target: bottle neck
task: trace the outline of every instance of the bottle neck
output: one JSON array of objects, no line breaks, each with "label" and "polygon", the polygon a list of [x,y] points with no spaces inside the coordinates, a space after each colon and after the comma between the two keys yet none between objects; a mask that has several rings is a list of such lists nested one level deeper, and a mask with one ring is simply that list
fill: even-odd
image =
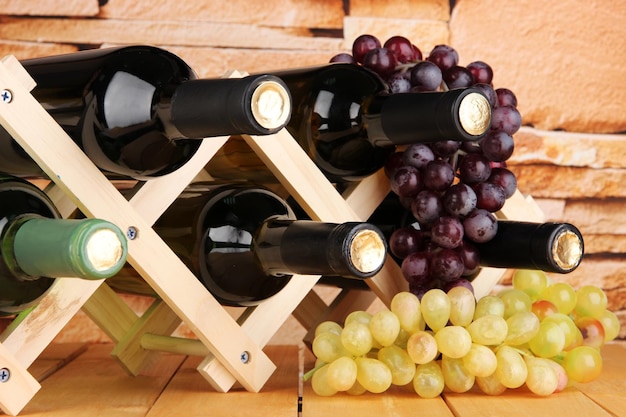
[{"label": "bottle neck", "polygon": [[423,142],[431,142],[445,140],[468,141],[475,141],[483,137],[489,129],[491,120],[491,109],[487,98],[476,89],[472,88],[451,90],[447,92],[433,92],[407,93],[375,96],[369,104],[366,111],[363,115],[370,140],[374,145],[379,147]]},{"label": "bottle neck", "polygon": [[288,88],[279,78],[269,75],[259,75],[240,78],[190,80],[178,86],[172,98],[171,107],[171,117],[173,126],[186,138],[197,138],[234,135],[239,134],[265,135],[277,132],[286,125],[291,116],[291,98]]},{"label": "bottle neck", "polygon": [[301,220],[288,220],[273,218],[266,221],[255,236],[253,249],[266,274],[273,275],[299,274],[304,275],[338,275],[348,278],[364,279],[375,275],[382,267],[386,258],[386,244],[381,232],[375,226],[364,223],[348,223],[338,224]]},{"label": "bottle neck", "polygon": [[39,279],[41,277],[70,277],[96,280],[110,277],[119,271],[124,264],[127,256],[126,240],[120,229],[108,222],[97,219],[53,219],[32,215],[22,215],[13,220],[6,228],[2,238],[2,255],[7,266],[17,279],[26,281]]},{"label": "bottle neck", "polygon": [[480,253],[480,264],[484,266],[519,269],[535,269],[557,273],[568,273],[577,268],[582,259],[584,251],[584,243],[580,231],[574,226],[568,223],[549,222],[545,223],[535,223],[499,220],[498,225],[498,231],[495,237],[488,242],[476,245]]}]

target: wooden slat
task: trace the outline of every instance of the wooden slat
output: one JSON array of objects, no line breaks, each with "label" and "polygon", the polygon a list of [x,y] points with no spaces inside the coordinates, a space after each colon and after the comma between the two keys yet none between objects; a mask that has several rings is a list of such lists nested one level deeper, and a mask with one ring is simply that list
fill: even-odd
[{"label": "wooden slat", "polygon": [[182,362],[184,358],[178,355],[164,355],[163,359],[147,373],[138,377],[129,376],[108,354],[111,349],[110,343],[101,345],[91,345],[87,351],[43,382],[44,389],[24,408],[23,414],[32,417],[51,417],[55,416],[72,417],[79,417],[101,416],[105,413],[112,416],[143,417],[154,403]]},{"label": "wooden slat", "polygon": [[298,346],[268,346],[267,351],[268,355],[277,366],[277,370],[270,378],[259,394],[254,394],[239,390],[232,390],[227,394],[209,391],[203,388],[206,383],[193,368],[198,367],[199,358],[189,358],[180,369],[149,412],[146,417],[184,417],[223,416],[254,417],[265,416],[280,417],[285,416],[292,417],[297,414],[298,392],[298,373],[299,369]]},{"label": "wooden slat", "polygon": [[53,374],[88,350],[88,343],[54,343],[47,346],[38,358],[28,369],[32,376],[36,378],[40,383],[48,377]]},{"label": "wooden slat", "polygon": [[0,385],[2,389],[0,391],[0,410],[9,415],[17,415],[37,392],[40,390],[40,385],[37,381],[21,364],[8,348],[0,343]]},{"label": "wooden slat", "polygon": [[[182,2],[175,0],[163,0],[153,3],[148,7],[134,0],[109,0],[101,9],[99,17],[104,18],[159,20],[165,17],[169,20],[190,21],[200,21],[237,22],[253,25],[316,28],[340,28],[344,15],[343,0],[267,0],[262,2],[243,0],[231,0],[227,2],[212,2],[204,0],[189,0]],[[287,11],[281,13],[276,10]]]},{"label": "wooden slat", "polygon": [[336,38],[313,37],[307,29],[300,30],[272,27],[264,27],[240,23],[198,22],[186,21],[164,21],[101,19],[74,19],[70,26],[65,18],[5,18],[0,26],[0,38],[27,41],[66,43],[83,43],[98,44],[109,43],[132,44],[169,45],[212,47],[222,47],[328,51],[329,57],[342,47],[343,40]]},{"label": "wooden slat", "polygon": [[97,0],[67,0],[59,3],[46,0],[31,0],[27,1],[19,0],[3,0],[0,6],[0,14],[11,15],[36,15],[59,16],[93,16],[99,13],[99,5]]}]

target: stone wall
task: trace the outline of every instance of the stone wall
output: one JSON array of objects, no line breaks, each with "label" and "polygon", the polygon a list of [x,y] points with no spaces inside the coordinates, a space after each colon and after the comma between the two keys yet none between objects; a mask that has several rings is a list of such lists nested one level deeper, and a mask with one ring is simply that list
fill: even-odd
[{"label": "stone wall", "polygon": [[[606,0],[593,2],[521,0],[458,0],[452,3],[442,0],[396,0],[389,2],[370,0],[230,0],[224,3],[205,0],[164,0],[153,2],[138,0],[69,0],[54,2],[47,0],[5,0],[0,3],[0,57],[11,53],[20,59],[112,45],[145,43],[163,47],[181,56],[203,77],[219,76],[231,68],[252,72],[325,63],[335,52],[348,51],[355,36],[369,32],[383,40],[397,34],[408,37],[427,54],[434,45],[447,42],[458,50],[463,64],[482,59],[495,69],[494,86],[511,88],[517,95],[525,126],[515,135],[516,149],[509,164],[517,175],[521,192],[534,196],[549,220],[568,221],[578,225],[585,237],[586,255],[582,265],[572,274],[556,277],[576,284],[591,283],[602,286],[609,295],[610,307],[626,321],[626,162],[626,79],[622,74],[626,55],[626,3],[618,0]],[[78,318],[71,328],[84,334],[89,320]]]}]

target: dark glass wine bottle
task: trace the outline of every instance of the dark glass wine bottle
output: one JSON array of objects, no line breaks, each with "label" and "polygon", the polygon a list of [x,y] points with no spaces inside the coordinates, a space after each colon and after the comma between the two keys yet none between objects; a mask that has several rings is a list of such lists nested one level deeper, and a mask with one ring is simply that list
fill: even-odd
[{"label": "dark glass wine bottle", "polygon": [[[541,270],[547,272],[564,274],[572,272],[579,266],[584,254],[584,239],[579,229],[570,223],[562,222],[529,222],[498,219],[497,224],[498,229],[494,239],[484,243],[467,242],[479,251],[477,262],[480,267]],[[381,231],[390,245],[394,245],[392,236],[395,231],[404,227],[420,228],[410,211],[403,207],[395,194],[390,193],[368,219],[368,223],[376,225]],[[324,276],[318,281],[322,284],[347,288],[369,290],[368,286],[358,282],[344,279],[336,276]],[[287,199],[299,218],[306,218],[306,213],[291,199]],[[428,236],[424,236],[423,246],[427,246]],[[403,260],[391,255],[400,264]],[[473,279],[473,274],[464,278]]]},{"label": "dark glass wine bottle", "polygon": [[376,227],[366,223],[350,222],[338,224],[296,219],[291,209],[283,199],[268,189],[246,186],[194,183],[189,186],[155,223],[154,229],[215,297],[224,305],[245,306],[255,305],[274,295],[284,288],[294,274],[313,275],[332,274],[350,278],[363,279],[373,276],[381,269],[386,258],[386,243],[381,233]]},{"label": "dark glass wine bottle", "polygon": [[21,312],[36,304],[48,291],[58,277],[81,278],[94,280],[108,278],[121,270],[127,258],[127,245],[125,236],[118,227],[106,221],[98,219],[61,219],[59,213],[50,199],[34,185],[22,179],[1,175],[0,183],[0,315],[9,315]]},{"label": "dark glass wine bottle", "polygon": [[[476,88],[459,89],[443,92],[390,94],[381,79],[368,69],[352,64],[337,63],[316,67],[273,72],[285,82],[291,92],[293,103],[293,115],[286,128],[331,182],[342,182],[362,179],[381,168],[389,155],[396,150],[396,145],[447,140],[466,141],[475,141],[483,137],[490,127],[491,117],[491,108],[485,95]],[[257,173],[251,168],[256,164],[240,158],[241,143],[229,142],[207,166],[207,171],[216,177],[258,179],[263,178],[262,170]]]},{"label": "dark glass wine bottle", "polygon": [[[32,94],[97,166],[111,177],[143,179],[164,175],[174,171],[186,163],[198,149],[201,138],[239,134],[264,135],[274,133],[284,127],[291,115],[291,99],[285,84],[277,77],[263,74],[241,78],[197,79],[192,69],[180,58],[165,50],[149,46],[129,46],[89,50],[68,54],[25,60],[20,62],[37,84]],[[39,168],[4,129],[0,128],[0,170],[22,177],[43,176]]]}]

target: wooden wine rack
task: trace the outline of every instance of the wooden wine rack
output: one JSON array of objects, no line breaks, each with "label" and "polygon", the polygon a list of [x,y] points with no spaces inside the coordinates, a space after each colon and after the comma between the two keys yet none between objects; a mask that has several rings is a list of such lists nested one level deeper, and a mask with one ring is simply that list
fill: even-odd
[{"label": "wooden wine rack", "polygon": [[[378,296],[387,306],[395,293],[407,289],[397,264],[389,260],[378,275],[367,281],[372,292],[344,290],[329,306],[312,291],[319,277],[297,276],[277,295],[258,306],[249,308],[236,320],[218,303],[152,229],[152,225],[190,182],[204,175],[203,168],[229,138],[225,137],[205,139],[191,161],[174,173],[144,182],[128,202],[113,184],[103,175],[30,94],[35,83],[15,58],[9,55],[0,61],[0,123],[20,144],[39,165],[53,182],[47,191],[62,212],[69,213],[77,206],[86,216],[107,219],[128,233],[128,261],[158,296],[146,312],[139,316],[104,282],[60,278],[36,308],[17,316],[0,336],[0,410],[16,416],[41,387],[27,369],[81,307],[116,343],[112,353],[130,374],[136,374],[156,361],[158,351],[172,351],[206,356],[197,369],[216,391],[228,392],[237,382],[250,392],[259,392],[276,368],[262,350],[291,313],[311,331],[321,318],[328,318],[367,306]],[[355,184],[343,195],[328,181],[285,129],[271,136],[244,136],[245,141],[314,220],[337,223],[366,220],[390,190],[388,182],[380,172]],[[535,204],[518,192],[505,206],[499,217],[537,220],[543,217]],[[484,268],[474,282],[478,296],[489,293],[505,271]],[[197,339],[174,338],[170,335],[182,321],[192,330]]]}]

